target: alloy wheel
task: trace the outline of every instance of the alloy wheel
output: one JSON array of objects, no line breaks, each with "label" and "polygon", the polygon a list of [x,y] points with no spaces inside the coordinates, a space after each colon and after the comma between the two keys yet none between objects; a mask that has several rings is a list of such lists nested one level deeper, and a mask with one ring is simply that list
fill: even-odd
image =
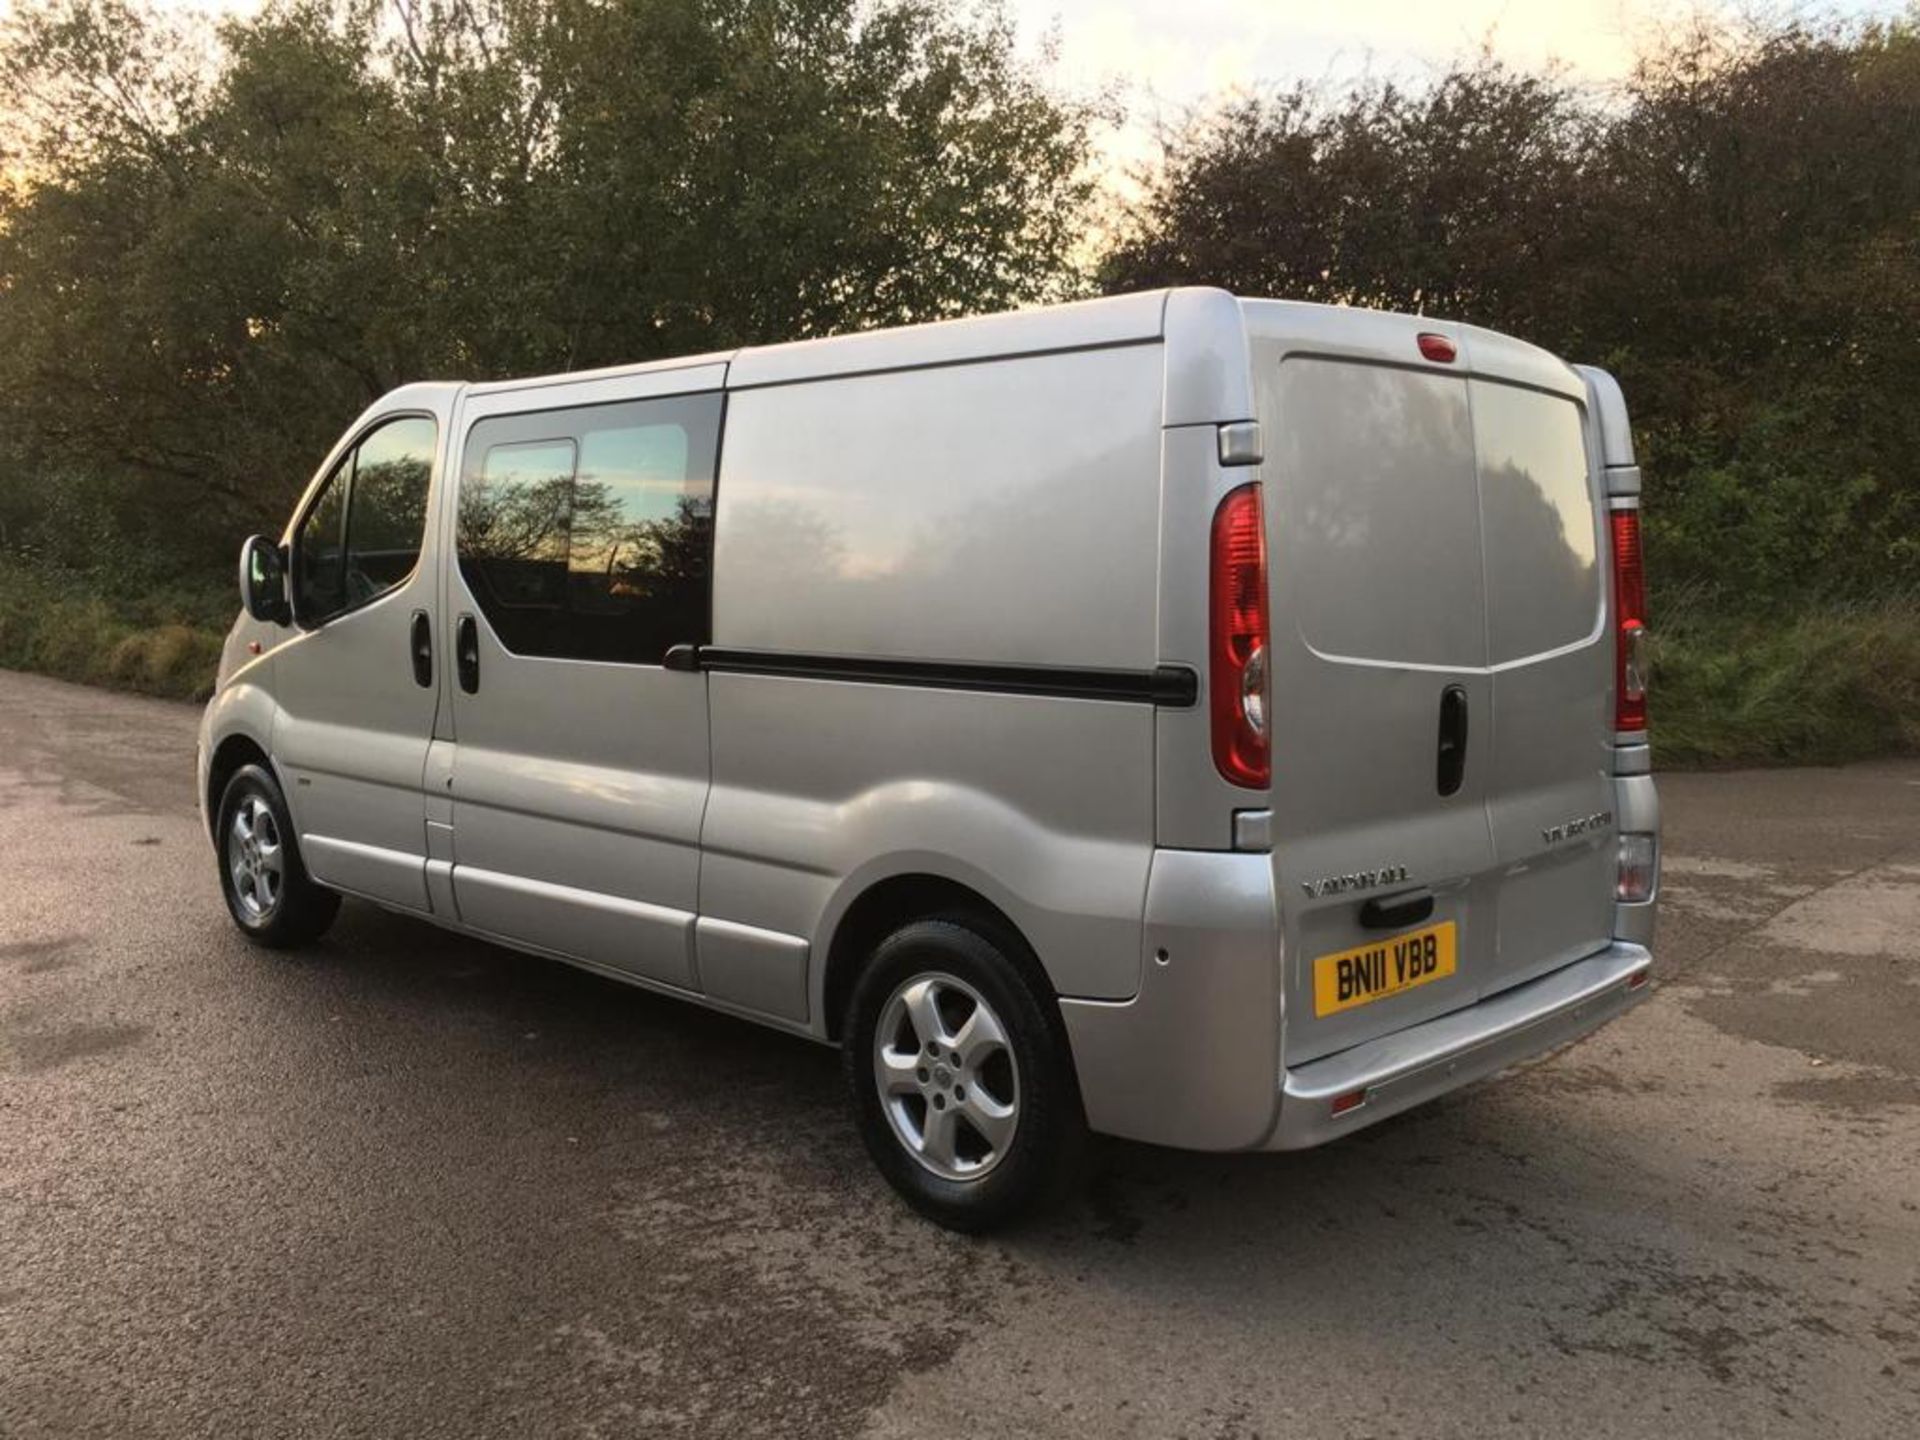
[{"label": "alloy wheel", "polygon": [[896,1138],[918,1163],[942,1179],[970,1182],[986,1174],[1005,1157],[1020,1121],[1019,1072],[1004,1024],[977,989],[951,975],[936,972],[917,975],[896,988],[883,1008],[875,1031],[873,1065],[883,1110]]}]

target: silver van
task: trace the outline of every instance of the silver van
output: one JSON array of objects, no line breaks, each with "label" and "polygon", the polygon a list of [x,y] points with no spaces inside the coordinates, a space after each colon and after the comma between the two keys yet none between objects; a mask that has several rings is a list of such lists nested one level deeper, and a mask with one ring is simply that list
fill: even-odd
[{"label": "silver van", "polygon": [[1180,290],[505,384],[410,384],[369,408],[328,455],[278,543],[254,536],[241,554],[243,602],[200,733],[198,785],[233,919],[264,946],[314,941],[347,895],[842,1047],[853,1111],[879,1169],[912,1205],[945,1225],[977,1229],[1010,1215],[1065,1175],[1086,1130],[1200,1150],[1284,1150],[1327,1141],[1591,1031],[1647,993],[1659,823],[1647,748],[1637,467],[1618,385],[1502,334],[1427,319]]}]

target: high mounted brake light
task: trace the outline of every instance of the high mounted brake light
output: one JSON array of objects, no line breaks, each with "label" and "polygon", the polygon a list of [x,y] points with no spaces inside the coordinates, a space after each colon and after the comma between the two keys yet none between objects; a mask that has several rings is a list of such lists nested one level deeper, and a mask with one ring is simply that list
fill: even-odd
[{"label": "high mounted brake light", "polygon": [[1232,784],[1249,788],[1266,788],[1271,778],[1268,678],[1269,640],[1266,551],[1261,489],[1257,482],[1237,487],[1220,502],[1212,528],[1209,687],[1213,752],[1218,772]]}]

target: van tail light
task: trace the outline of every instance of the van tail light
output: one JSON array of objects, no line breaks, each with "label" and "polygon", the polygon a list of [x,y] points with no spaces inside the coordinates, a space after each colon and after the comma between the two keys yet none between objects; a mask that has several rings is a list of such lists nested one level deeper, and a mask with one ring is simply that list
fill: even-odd
[{"label": "van tail light", "polygon": [[1214,518],[1212,533],[1209,663],[1209,690],[1214,761],[1221,775],[1236,786],[1265,789],[1271,780],[1269,704],[1269,614],[1265,536],[1260,485],[1256,482],[1237,487],[1222,500]]},{"label": "van tail light", "polygon": [[1636,508],[1611,510],[1616,651],[1616,701],[1615,730],[1624,732],[1643,731],[1647,728],[1647,614],[1639,513]]}]

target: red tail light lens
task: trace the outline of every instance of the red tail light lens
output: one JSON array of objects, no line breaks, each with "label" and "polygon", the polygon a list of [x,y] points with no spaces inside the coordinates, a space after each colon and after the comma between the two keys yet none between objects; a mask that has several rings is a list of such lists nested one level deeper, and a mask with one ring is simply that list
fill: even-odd
[{"label": "red tail light lens", "polygon": [[1616,731],[1639,731],[1647,729],[1647,614],[1639,513],[1635,508],[1611,511],[1616,649]]},{"label": "red tail light lens", "polygon": [[1209,686],[1213,751],[1217,769],[1231,784],[1264,789],[1271,779],[1268,677],[1269,619],[1265,536],[1260,484],[1251,482],[1230,492],[1218,507],[1212,529]]}]

